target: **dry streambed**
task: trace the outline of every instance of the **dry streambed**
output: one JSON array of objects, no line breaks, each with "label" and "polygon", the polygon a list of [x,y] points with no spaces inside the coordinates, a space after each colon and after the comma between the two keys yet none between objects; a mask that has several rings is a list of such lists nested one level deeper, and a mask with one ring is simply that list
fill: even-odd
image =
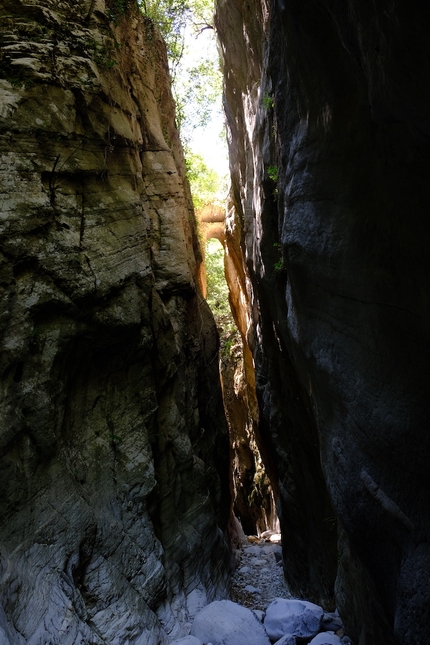
[{"label": "dry streambed", "polygon": [[241,549],[237,567],[233,576],[232,595],[233,602],[225,600],[213,602],[205,607],[195,616],[190,635],[175,641],[172,645],[351,645],[351,641],[345,634],[339,616],[335,613],[327,613],[320,607],[312,603],[292,598],[283,578],[280,536],[272,535],[265,540],[248,539]]},{"label": "dry streambed", "polygon": [[280,545],[280,536],[273,534],[268,540],[254,541],[247,540],[239,553],[239,561],[232,578],[232,600],[252,610],[264,611],[273,600],[280,597],[285,598],[291,597],[283,576],[282,561],[282,549]]}]

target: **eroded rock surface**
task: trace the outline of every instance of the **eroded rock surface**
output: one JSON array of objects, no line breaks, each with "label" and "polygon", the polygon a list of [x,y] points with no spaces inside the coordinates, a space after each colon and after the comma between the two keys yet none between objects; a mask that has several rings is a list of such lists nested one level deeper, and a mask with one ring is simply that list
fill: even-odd
[{"label": "eroded rock surface", "polygon": [[[429,593],[430,554],[429,539],[429,369],[429,195],[428,191],[430,107],[426,80],[429,74],[428,37],[429,9],[398,0],[373,3],[357,0],[344,4],[329,0],[304,2],[218,0],[217,22],[225,68],[225,92],[233,186],[232,193],[242,249],[252,283],[247,288],[256,334],[249,339],[255,360],[262,435],[268,444],[268,460],[277,465],[285,569],[292,593],[330,605],[337,570],[336,599],[348,631],[360,644],[397,643],[412,645],[430,640]],[[337,535],[339,539],[339,568],[336,553]]]},{"label": "eroded rock surface", "polygon": [[[230,506],[228,487],[228,438],[218,383],[217,336],[213,319],[194,282],[200,255],[171,98],[164,44],[151,23],[139,16],[130,3],[49,0],[38,2],[0,1],[1,47],[0,78],[1,288],[0,642],[12,645],[128,643],[158,645],[186,633],[181,627],[209,600],[225,596],[229,556],[224,537]],[[126,18],[114,10],[128,5]]]},{"label": "eroded rock surface", "polygon": [[[242,226],[233,203],[229,202],[226,212],[224,227],[224,266],[226,279],[229,289],[229,301],[232,314],[240,335],[240,341],[231,347],[231,352],[223,353],[221,357],[221,373],[223,384],[223,396],[227,419],[229,424],[232,453],[234,512],[240,520],[245,531],[249,535],[263,532],[267,529],[275,529],[278,521],[275,506],[275,497],[277,489],[276,463],[268,458],[267,444],[261,439],[254,362],[250,346],[254,337],[251,297],[252,289],[241,246]],[[268,470],[272,476],[269,480]]]}]

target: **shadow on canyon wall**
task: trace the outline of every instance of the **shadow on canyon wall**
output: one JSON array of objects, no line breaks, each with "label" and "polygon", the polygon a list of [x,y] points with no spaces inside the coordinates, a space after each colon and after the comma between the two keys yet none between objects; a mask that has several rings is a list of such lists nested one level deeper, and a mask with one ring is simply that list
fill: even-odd
[{"label": "shadow on canyon wall", "polygon": [[374,4],[359,0],[344,4],[332,1],[250,2],[218,0],[217,21],[223,59],[233,201],[232,232],[226,239],[245,260],[238,274],[250,276],[245,288],[252,318],[248,339],[255,361],[262,434],[268,447],[268,468],[273,463],[279,476],[279,501],[286,575],[295,593],[329,604],[335,598],[351,635],[361,643],[420,643],[430,639],[429,594],[429,486],[427,474],[430,449],[428,428],[429,408],[429,194],[428,190],[430,107],[426,80],[429,76],[428,9],[398,0]]}]

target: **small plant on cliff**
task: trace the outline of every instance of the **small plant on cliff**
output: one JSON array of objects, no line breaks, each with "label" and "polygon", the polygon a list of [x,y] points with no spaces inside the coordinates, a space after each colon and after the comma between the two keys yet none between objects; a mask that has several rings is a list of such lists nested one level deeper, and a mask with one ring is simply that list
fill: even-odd
[{"label": "small plant on cliff", "polygon": [[115,61],[112,57],[114,50],[119,48],[121,45],[117,42],[112,43],[110,40],[106,40],[103,44],[96,41],[97,40],[88,41],[88,47],[93,50],[93,54],[94,60],[98,65],[106,67],[109,69],[115,65]]},{"label": "small plant on cliff", "polygon": [[123,16],[133,7],[137,7],[137,0],[106,0],[107,12],[108,19],[112,21],[116,21],[119,17]]},{"label": "small plant on cliff", "polygon": [[[278,166],[269,166],[266,171],[268,176],[270,180],[276,184],[277,184],[279,176]],[[278,188],[276,185],[272,191],[273,199],[276,202],[278,199]]]},{"label": "small plant on cliff", "polygon": [[272,110],[274,107],[274,99],[270,94],[266,92],[263,97],[262,101],[264,109],[268,110]]},{"label": "small plant on cliff", "polygon": [[275,182],[275,184],[278,180],[278,167],[276,166],[269,166],[267,169],[267,174],[271,180]]},{"label": "small plant on cliff", "polygon": [[282,257],[279,261],[274,264],[274,270],[276,273],[280,273],[284,271],[286,267],[283,259]]},{"label": "small plant on cliff", "polygon": [[280,243],[276,243],[272,246],[278,251],[281,256],[279,260],[274,264],[274,272],[279,275],[280,274],[284,273],[286,271],[286,267],[284,259],[282,256],[282,246]]}]

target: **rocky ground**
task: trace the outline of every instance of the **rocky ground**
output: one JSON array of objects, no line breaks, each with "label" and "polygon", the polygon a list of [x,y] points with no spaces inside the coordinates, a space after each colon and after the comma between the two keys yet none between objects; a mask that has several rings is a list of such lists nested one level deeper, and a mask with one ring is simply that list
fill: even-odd
[{"label": "rocky ground", "polygon": [[[232,601],[250,609],[262,620],[267,608],[274,599],[281,598],[289,599],[293,598],[284,579],[282,561],[281,535],[268,530],[259,538],[252,536],[244,537],[244,541],[237,553],[238,561],[232,580]],[[340,642],[344,645],[351,645],[351,641],[345,633],[338,614],[325,613],[323,622],[325,630],[331,630],[327,642]],[[318,637],[323,644],[321,633]],[[341,640],[336,640],[336,636]]]},{"label": "rocky ground", "polygon": [[282,565],[282,552],[279,534],[268,532],[262,535],[261,539],[252,536],[247,537],[242,547],[238,552],[238,563],[233,575],[232,588],[232,600],[250,609],[264,611],[273,599],[281,597],[292,598],[284,579]]},{"label": "rocky ground", "polygon": [[237,551],[237,565],[233,575],[231,600],[214,601],[200,610],[195,616],[188,635],[174,641],[171,645],[275,645],[297,645],[302,642],[311,645],[352,645],[350,638],[345,634],[342,622],[337,612],[327,613],[320,606],[293,597],[284,581],[282,565],[281,535],[268,530],[259,537],[242,535],[242,542]]}]

